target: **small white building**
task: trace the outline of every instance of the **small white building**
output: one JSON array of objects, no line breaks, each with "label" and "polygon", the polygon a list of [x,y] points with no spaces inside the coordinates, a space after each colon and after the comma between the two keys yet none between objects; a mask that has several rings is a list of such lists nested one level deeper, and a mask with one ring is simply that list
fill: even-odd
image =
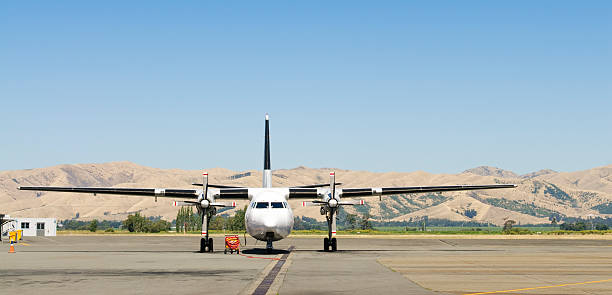
[{"label": "small white building", "polygon": [[30,218],[14,217],[12,222],[13,224],[11,227],[16,230],[23,230],[23,236],[56,236],[57,222],[55,218]]}]

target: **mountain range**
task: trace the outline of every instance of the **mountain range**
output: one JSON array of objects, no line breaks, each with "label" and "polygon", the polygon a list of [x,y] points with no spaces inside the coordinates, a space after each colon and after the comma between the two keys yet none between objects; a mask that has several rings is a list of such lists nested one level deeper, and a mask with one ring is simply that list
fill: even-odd
[{"label": "mountain range", "polygon": [[[345,187],[415,186],[474,184],[513,183],[519,186],[515,189],[388,196],[379,201],[378,197],[364,198],[367,206],[357,208],[347,207],[347,212],[360,213],[367,211],[376,220],[402,221],[423,217],[445,219],[457,221],[477,221],[499,225],[509,218],[521,224],[536,224],[549,223],[552,216],[559,220],[568,217],[612,217],[612,165],[574,172],[558,172],[551,170],[544,170],[522,175],[495,167],[481,166],[456,174],[433,174],[421,171],[380,173],[339,169],[298,167],[273,171],[273,186],[293,186],[328,182],[328,171],[335,171],[337,179]],[[0,212],[16,217],[54,217],[60,219],[70,219],[89,220],[93,219],[122,220],[130,213],[139,212],[148,216],[161,216],[169,221],[175,218],[178,208],[172,206],[173,199],[159,198],[156,203],[154,198],[121,196],[21,191],[17,190],[17,186],[85,186],[190,188],[192,182],[200,182],[201,171],[191,170],[150,168],[129,162],[109,162],[111,163],[62,165],[43,168],[0,172]],[[261,171],[236,171],[220,168],[207,169],[210,177],[210,183],[243,186],[261,186]],[[317,207],[301,207],[302,200],[290,200],[295,216],[304,216],[324,220]],[[238,208],[246,205],[248,201],[239,201]]]}]

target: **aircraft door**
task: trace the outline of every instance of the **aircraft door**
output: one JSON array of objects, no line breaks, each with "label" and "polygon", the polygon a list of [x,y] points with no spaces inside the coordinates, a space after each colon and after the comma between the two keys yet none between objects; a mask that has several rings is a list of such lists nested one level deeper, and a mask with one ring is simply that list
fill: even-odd
[{"label": "aircraft door", "polygon": [[36,236],[45,236],[45,223],[43,222],[38,222],[37,225]]}]

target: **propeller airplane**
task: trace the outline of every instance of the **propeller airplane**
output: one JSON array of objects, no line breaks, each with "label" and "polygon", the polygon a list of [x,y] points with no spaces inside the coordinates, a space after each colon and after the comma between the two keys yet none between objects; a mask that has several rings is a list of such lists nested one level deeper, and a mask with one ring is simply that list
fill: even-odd
[{"label": "propeller airplane", "polygon": [[287,237],[291,232],[294,220],[292,211],[288,199],[307,199],[301,205],[306,206],[319,206],[321,214],[326,216],[328,235],[324,239],[323,247],[324,251],[337,251],[336,224],[338,209],[342,206],[359,206],[365,204],[364,200],[354,199],[361,197],[440,192],[516,188],[515,184],[471,185],[430,186],[389,187],[353,188],[336,188],[342,184],[335,182],[335,173],[331,171],[329,183],[289,187],[272,187],[272,172],[270,162],[270,150],[269,117],[266,113],[265,120],[265,136],[263,182],[262,187],[242,187],[208,184],[208,173],[203,173],[203,182],[192,184],[196,186],[202,186],[202,189],[140,188],[84,187],[20,186],[18,190],[83,193],[137,196],[160,197],[182,199],[174,202],[174,206],[192,206],[196,207],[202,219],[200,246],[200,252],[213,252],[213,239],[209,235],[208,229],[211,218],[216,214],[219,207],[236,207],[236,202],[227,202],[218,200],[234,200],[245,199],[250,201],[245,214],[246,232],[255,239],[265,241],[267,250],[272,251],[274,242]]}]

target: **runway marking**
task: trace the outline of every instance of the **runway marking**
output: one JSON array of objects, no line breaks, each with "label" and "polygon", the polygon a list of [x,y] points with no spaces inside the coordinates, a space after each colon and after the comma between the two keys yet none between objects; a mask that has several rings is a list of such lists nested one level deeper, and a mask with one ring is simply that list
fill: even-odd
[{"label": "runway marking", "polygon": [[241,256],[248,258],[264,259],[273,260],[281,260],[281,258],[262,257],[254,256],[250,256],[243,254],[238,254]]},{"label": "runway marking", "polygon": [[268,291],[272,285],[281,269],[291,252],[294,248],[294,246],[290,246],[287,253],[283,254],[281,258],[278,260],[274,266],[259,285],[257,287],[251,295],[265,295]]},{"label": "runway marking", "polygon": [[575,283],[561,284],[557,285],[545,286],[526,288],[508,290],[494,291],[485,292],[471,293],[466,293],[462,295],[478,295],[487,294],[504,293],[520,291],[532,290],[539,289],[543,289],[568,286],[580,285],[597,283],[608,282],[612,282],[612,279],[607,279],[605,280],[591,281]]}]

